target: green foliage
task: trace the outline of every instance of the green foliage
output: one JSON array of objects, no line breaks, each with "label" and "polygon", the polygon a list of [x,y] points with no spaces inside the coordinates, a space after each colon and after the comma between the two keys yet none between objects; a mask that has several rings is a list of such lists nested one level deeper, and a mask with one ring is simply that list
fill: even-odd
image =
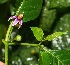
[{"label": "green foliage", "polygon": [[[32,30],[34,35],[38,41],[42,41],[43,40],[43,36],[44,34],[42,29],[37,27],[31,27],[31,31]],[[68,32],[56,32],[52,34],[47,36],[48,37],[44,38],[44,42],[46,40],[51,41],[55,38],[57,38],[63,34],[66,34]]]},{"label": "green foliage", "polygon": [[46,40],[51,41],[55,38],[57,38],[63,34],[66,34],[66,32],[56,32],[52,34],[47,36],[45,39]]},{"label": "green foliage", "polygon": [[[66,31],[68,31],[67,34],[60,36],[57,40],[53,40],[52,43],[53,41],[52,46],[53,49],[58,49],[60,47],[62,49],[70,49],[70,40],[69,42],[70,36],[70,13],[66,14],[59,19],[60,20],[55,22],[58,22],[56,27],[54,28],[54,32],[59,31],[63,31],[61,32]],[[56,43],[54,43],[54,41],[58,42]],[[63,12],[63,11],[62,10],[62,12]],[[59,13],[59,15],[60,15],[60,14]],[[61,42],[60,43],[60,41],[61,41]],[[54,46],[54,44],[55,44],[55,45]],[[56,47],[57,46],[59,47]]]},{"label": "green foliage", "polygon": [[49,33],[52,23],[53,25],[54,20],[56,16],[56,10],[55,9],[51,10],[49,10],[47,9],[47,5],[46,5],[43,10],[41,15],[40,26],[44,31],[48,31]]},{"label": "green foliage", "polygon": [[34,35],[38,41],[41,41],[43,37],[44,34],[42,29],[37,27],[30,27],[33,32]]},{"label": "green foliage", "polygon": [[33,20],[39,16],[41,10],[42,4],[42,0],[23,0],[23,3],[22,1],[21,5],[18,10],[16,15],[20,14],[24,14],[23,21],[23,22],[27,22],[28,21]]},{"label": "green foliage", "polygon": [[40,54],[39,65],[70,65],[70,50],[52,50],[48,51],[50,50],[46,50],[42,52],[41,50]]},{"label": "green foliage", "polygon": [[9,0],[0,0],[0,4],[7,2]]},{"label": "green foliage", "polygon": [[[33,55],[39,51],[37,47],[33,47],[29,46],[31,47],[25,46],[21,46],[17,49],[19,50],[17,50],[13,53],[12,54],[10,58],[9,57],[10,61],[9,59],[9,64],[11,64],[12,65],[11,62],[13,59],[14,63],[13,65],[15,65],[16,63],[16,62],[20,65],[30,65],[31,64],[36,65],[37,64],[37,60],[35,56]],[[32,53],[33,49],[35,51],[36,52]],[[20,59],[21,62],[17,61]],[[18,53],[19,52],[21,53]]]},{"label": "green foliage", "polygon": [[68,0],[48,0],[47,3],[47,7],[50,8],[59,8],[66,7],[70,7],[70,1]]},{"label": "green foliage", "polygon": [[[9,12],[9,6],[10,6],[10,9],[12,13],[14,12],[14,13],[16,13],[16,15],[19,15],[19,14],[24,14],[24,17],[23,17],[23,22],[28,22],[28,24],[23,23],[23,25],[24,27],[22,27],[23,29],[18,30],[19,32],[18,33],[19,33],[19,35],[21,35],[21,37],[19,36],[18,39],[17,39],[18,41],[24,41],[24,42],[28,42],[28,41],[31,42],[29,43],[28,46],[25,47],[24,46],[22,48],[19,46],[19,49],[17,49],[17,50],[15,48],[11,48],[14,49],[14,52],[12,52],[12,56],[9,57],[9,61],[11,62],[9,64],[11,63],[12,60],[14,60],[15,62],[14,64],[16,64],[18,62],[18,65],[19,65],[19,62],[18,59],[21,59],[21,60],[23,64],[22,65],[30,65],[31,63],[32,65],[36,65],[37,64],[37,59],[36,59],[38,55],[37,54],[32,54],[31,51],[34,50],[34,47],[29,48],[31,46],[29,45],[30,43],[37,43],[35,42],[36,40],[33,41],[32,38],[31,41],[30,41],[30,38],[27,37],[30,37],[30,35],[28,33],[32,33],[29,31],[28,32],[26,31],[26,29],[28,30],[29,28],[28,27],[26,28],[26,25],[31,26],[33,24],[33,22],[32,23],[27,21],[31,21],[32,20],[36,22],[36,25],[39,22],[40,24],[38,24],[39,27],[41,27],[41,28],[38,28],[38,27],[31,27],[32,32],[33,31],[33,33],[36,38],[38,41],[42,42],[46,40],[49,40],[47,41],[48,42],[48,41],[52,41],[53,42],[52,45],[50,44],[51,47],[52,47],[52,45],[56,45],[56,47],[58,47],[60,49],[63,48],[64,49],[63,47],[67,46],[67,49],[68,49],[69,46],[69,49],[70,49],[70,14],[69,13],[70,13],[70,0],[0,0],[0,8],[1,8],[1,12],[0,12],[0,22],[2,25],[0,25],[0,29],[1,31],[0,31],[0,47],[2,42],[1,42],[3,37],[3,33],[4,31],[3,31],[4,26],[3,26],[5,24],[6,25],[7,24],[8,27],[9,22],[7,22],[7,19],[9,18],[10,15],[10,12]],[[32,46],[39,46],[39,47],[42,51],[41,51],[40,50],[38,51],[37,47],[36,48],[39,54],[39,51],[40,51],[40,56],[39,56],[39,65],[70,65],[70,50],[50,50],[50,51],[48,49],[46,50],[44,47],[42,49],[41,46],[39,46],[39,44],[37,44],[36,45],[34,44],[34,45],[31,44]],[[8,33],[6,34],[7,37],[5,38],[8,39],[9,38],[10,39],[10,36],[15,36],[15,35],[18,35],[16,34],[17,31],[16,32],[14,32],[14,34],[11,35],[12,30],[13,31],[16,30],[16,27],[14,26],[14,30],[13,30],[13,27],[11,25],[9,26],[8,31],[7,31]],[[3,42],[5,44],[5,49],[7,49],[5,50],[5,62],[7,63],[5,65],[8,65],[8,62],[7,61],[8,61],[8,44],[6,45],[6,43],[9,43],[10,42],[10,40],[6,40]],[[16,45],[22,45],[23,43],[21,44],[21,43],[14,40],[13,42],[12,41],[10,45],[12,44],[12,45],[15,45],[16,42]],[[53,30],[53,34],[50,35],[48,35],[49,32],[52,33]],[[37,17],[39,16],[40,13],[41,12],[41,16],[38,19]],[[29,61],[27,60],[28,58],[32,58],[32,60],[30,60]],[[66,34],[66,32],[63,32],[63,31],[68,31],[68,34]],[[44,35],[43,30],[44,30],[44,32],[46,32],[46,35]],[[47,44],[44,44],[46,48],[47,47]],[[66,34],[64,37],[62,34]],[[24,37],[24,38],[22,38],[22,40],[21,40],[21,37]],[[36,50],[32,52],[36,52]],[[27,32],[27,34],[25,33],[24,32]],[[45,2],[42,4],[42,2]],[[42,5],[43,5],[43,8],[42,8]],[[60,31],[60,32],[57,32],[57,31]],[[58,39],[55,39],[55,38],[58,38]],[[54,42],[52,40],[54,39]],[[41,11],[41,9],[43,10]],[[35,18],[37,18],[36,20]],[[24,32],[22,30],[24,30]],[[46,35],[48,35],[47,37]],[[46,37],[45,39],[44,37]],[[14,5],[12,6],[12,5]],[[43,28],[41,29],[41,28]],[[42,29],[44,29],[42,30]],[[54,32],[56,32],[54,33]],[[59,36],[61,36],[59,37]],[[3,4],[2,4],[3,3]],[[65,15],[66,14],[66,15]],[[35,20],[34,20],[35,19]],[[13,22],[13,21],[12,21]],[[4,22],[4,23],[3,23]],[[35,24],[34,24],[35,25]],[[21,31],[20,30],[21,30]],[[5,31],[6,32],[6,31]],[[23,34],[22,33],[23,33]],[[27,35],[28,34],[28,35]],[[28,35],[29,35],[29,36]],[[61,35],[62,35],[62,36]],[[5,37],[5,36],[4,36]],[[42,43],[43,44],[43,43]],[[26,44],[27,45],[27,44]],[[43,45],[42,45],[43,46]],[[48,45],[49,46],[49,45]],[[16,47],[17,48],[17,47]],[[13,51],[13,50],[12,50]],[[16,51],[15,51],[16,50]],[[44,50],[44,51],[43,51]],[[19,53],[20,52],[20,53]],[[35,55],[36,55],[36,56]],[[0,56],[1,57],[1,56]]]}]

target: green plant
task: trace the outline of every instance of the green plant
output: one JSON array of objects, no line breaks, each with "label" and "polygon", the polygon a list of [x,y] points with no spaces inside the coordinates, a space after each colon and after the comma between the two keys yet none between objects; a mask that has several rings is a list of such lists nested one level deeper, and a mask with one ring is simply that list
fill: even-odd
[{"label": "green plant", "polygon": [[[45,35],[43,30],[39,27],[33,27],[35,26],[29,28],[32,30],[32,31],[36,39],[39,43],[35,44],[25,43],[20,43],[18,44],[20,45],[27,46],[34,46],[38,48],[39,50],[39,57],[38,61],[39,59],[38,64],[41,65],[69,65],[70,63],[70,57],[69,59],[70,55],[70,50],[50,50],[46,48],[47,47],[43,45],[45,44],[41,44],[46,41],[51,41],[56,38],[57,38],[62,35],[67,33],[65,29],[65,32],[61,31],[62,32],[56,32],[50,35],[46,36]],[[16,4],[15,7],[11,7],[13,11],[14,8],[15,15],[9,19],[10,21],[10,24],[8,29],[6,35],[5,39],[2,39],[3,44],[4,42],[5,48],[5,65],[8,65],[8,59],[9,61],[8,56],[8,49],[9,45],[18,45],[13,41],[11,41],[11,35],[14,28],[17,24],[18,23],[19,23],[18,27],[19,26],[17,29],[21,28],[22,24],[23,21],[23,24],[26,22],[36,19],[39,15],[42,9],[42,6],[43,0],[19,0],[21,1],[16,0]],[[53,17],[51,17],[51,24],[46,23],[48,26],[48,30],[46,31],[51,31],[49,30],[52,24],[55,17],[54,18],[55,14],[55,13],[54,14],[51,13],[56,12],[58,10],[52,10],[56,8],[57,9],[59,9],[59,7],[61,12],[62,9],[60,8],[66,7],[70,6],[69,3],[70,5],[69,1],[59,0],[60,1],[56,0],[48,0],[47,2],[46,9],[47,7],[46,11],[50,13],[50,14],[47,15],[49,16],[47,20],[48,21],[49,21],[51,14],[52,14]],[[21,37],[22,36],[18,35],[14,38],[13,39],[13,40],[20,41],[21,41]],[[20,14],[24,15],[21,17],[19,17]],[[7,3],[8,0],[5,0],[4,2],[6,1]],[[49,9],[52,9],[50,12]],[[0,3],[2,2],[3,4],[3,2],[2,0]],[[11,18],[13,20],[10,20]],[[13,23],[14,22],[16,23]],[[24,31],[24,28],[23,29]]]}]

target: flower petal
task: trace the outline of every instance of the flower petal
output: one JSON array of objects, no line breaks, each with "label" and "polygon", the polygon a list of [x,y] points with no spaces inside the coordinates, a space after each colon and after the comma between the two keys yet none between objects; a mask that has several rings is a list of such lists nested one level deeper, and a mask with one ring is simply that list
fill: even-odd
[{"label": "flower petal", "polygon": [[12,24],[13,27],[15,25],[20,21],[16,18]]},{"label": "flower petal", "polygon": [[20,20],[19,23],[20,24],[18,30],[22,25],[22,20]]},{"label": "flower petal", "polygon": [[8,20],[9,22],[10,19],[14,19],[18,17],[15,16],[11,16]]}]

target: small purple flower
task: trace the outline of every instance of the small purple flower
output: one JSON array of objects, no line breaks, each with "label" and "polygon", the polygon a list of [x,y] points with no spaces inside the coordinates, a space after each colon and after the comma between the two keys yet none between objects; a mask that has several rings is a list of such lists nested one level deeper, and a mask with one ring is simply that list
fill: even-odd
[{"label": "small purple flower", "polygon": [[18,22],[19,24],[19,28],[18,29],[22,26],[22,22],[23,14],[21,14],[17,16],[11,16],[8,20],[8,21],[12,19],[15,19],[13,23],[12,22],[12,26],[15,26]]}]

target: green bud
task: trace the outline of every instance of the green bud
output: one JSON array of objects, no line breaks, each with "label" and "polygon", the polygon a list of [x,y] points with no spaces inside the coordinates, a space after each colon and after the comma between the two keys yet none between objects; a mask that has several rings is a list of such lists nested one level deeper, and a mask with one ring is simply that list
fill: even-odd
[{"label": "green bud", "polygon": [[21,41],[21,36],[19,35],[18,34],[15,38],[16,41]]}]

